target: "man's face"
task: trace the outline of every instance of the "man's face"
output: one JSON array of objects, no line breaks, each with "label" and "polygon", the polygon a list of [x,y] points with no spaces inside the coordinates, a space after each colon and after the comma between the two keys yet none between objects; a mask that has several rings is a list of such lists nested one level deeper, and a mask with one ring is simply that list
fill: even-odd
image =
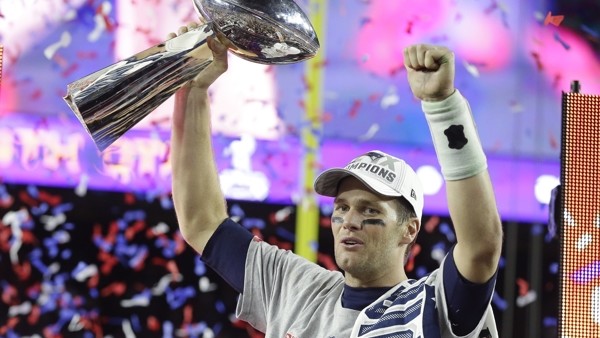
[{"label": "man's face", "polygon": [[403,235],[406,231],[406,225],[398,226],[398,213],[399,203],[395,198],[382,196],[374,193],[354,177],[348,177],[341,182],[334,203],[334,210],[332,216],[332,228],[334,240],[336,262],[346,274],[346,281],[349,285],[358,287],[377,286],[389,286],[396,283],[397,274],[402,272],[402,252],[407,244]]}]

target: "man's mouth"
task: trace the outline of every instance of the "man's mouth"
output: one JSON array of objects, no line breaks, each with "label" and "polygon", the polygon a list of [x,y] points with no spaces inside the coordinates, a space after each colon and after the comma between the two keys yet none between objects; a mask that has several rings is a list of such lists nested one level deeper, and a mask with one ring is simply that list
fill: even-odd
[{"label": "man's mouth", "polygon": [[362,245],[365,243],[359,239],[355,238],[345,238],[341,240],[341,243],[346,246],[355,246]]}]

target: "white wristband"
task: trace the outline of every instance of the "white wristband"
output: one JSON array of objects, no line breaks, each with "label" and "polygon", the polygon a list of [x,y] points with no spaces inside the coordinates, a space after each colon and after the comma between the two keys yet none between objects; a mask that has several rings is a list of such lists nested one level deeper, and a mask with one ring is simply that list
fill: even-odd
[{"label": "white wristband", "polygon": [[451,96],[442,101],[434,102],[422,101],[422,108],[425,114],[431,133],[436,152],[443,176],[447,180],[459,180],[473,176],[487,169],[487,161],[481,145],[468,103],[457,89]]}]

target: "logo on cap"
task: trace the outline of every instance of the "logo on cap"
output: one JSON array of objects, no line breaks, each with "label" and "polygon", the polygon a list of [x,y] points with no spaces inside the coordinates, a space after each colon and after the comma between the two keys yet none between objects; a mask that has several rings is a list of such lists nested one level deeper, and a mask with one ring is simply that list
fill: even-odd
[{"label": "logo on cap", "polygon": [[[386,156],[383,154],[376,152],[369,152],[353,161],[344,168],[348,170],[359,170],[364,171],[371,175],[384,179],[389,182],[393,183],[397,175],[395,171],[395,163],[399,161],[392,157]],[[371,163],[366,163],[365,157],[369,158]]]}]

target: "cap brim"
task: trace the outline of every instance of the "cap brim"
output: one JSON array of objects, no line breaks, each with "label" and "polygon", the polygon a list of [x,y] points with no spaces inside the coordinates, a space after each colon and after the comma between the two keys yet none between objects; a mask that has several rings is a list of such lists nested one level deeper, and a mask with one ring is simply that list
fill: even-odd
[{"label": "cap brim", "polygon": [[337,195],[339,184],[342,179],[350,176],[354,177],[360,181],[371,190],[379,194],[386,196],[398,197],[403,195],[394,190],[387,185],[369,177],[363,176],[342,168],[334,168],[325,171],[318,176],[314,184],[314,188],[317,193],[321,195],[333,197]]}]

